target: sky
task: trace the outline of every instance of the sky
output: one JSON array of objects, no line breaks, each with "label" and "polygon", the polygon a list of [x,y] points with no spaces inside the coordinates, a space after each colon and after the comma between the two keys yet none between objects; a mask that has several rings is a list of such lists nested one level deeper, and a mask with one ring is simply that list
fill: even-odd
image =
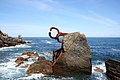
[{"label": "sky", "polygon": [[[63,32],[71,33],[72,32],[81,32],[85,34],[87,38],[88,37],[120,37],[120,0],[0,0],[0,30],[1,30],[11,36],[16,37],[20,34],[21,35],[24,37],[48,37],[49,28],[53,26],[59,28],[60,31]],[[55,30],[53,34],[54,36],[55,34]]]}]

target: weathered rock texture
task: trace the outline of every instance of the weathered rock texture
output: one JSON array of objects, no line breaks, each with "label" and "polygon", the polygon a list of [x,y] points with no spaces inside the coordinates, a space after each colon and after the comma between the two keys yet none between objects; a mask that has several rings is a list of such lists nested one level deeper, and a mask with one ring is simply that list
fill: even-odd
[{"label": "weathered rock texture", "polygon": [[8,36],[8,34],[3,33],[0,29],[0,48],[3,47],[16,46],[14,45],[25,44],[27,42],[21,38],[15,38]]},{"label": "weathered rock texture", "polygon": [[[90,46],[88,45],[87,40],[84,34],[77,32],[73,33],[70,33],[64,36],[63,41],[63,49],[64,51],[61,57],[62,57],[62,62],[61,59],[57,61],[57,63],[53,66],[54,74],[59,74],[57,75],[61,74],[60,72],[62,72],[66,71],[66,74],[72,74],[72,72],[80,73],[91,74],[92,69],[91,56]],[[59,70],[56,69],[61,67],[59,66],[61,66],[62,69],[61,70],[59,73]],[[64,71],[62,71],[63,68]]]},{"label": "weathered rock texture", "polygon": [[27,74],[31,75],[32,74],[41,73],[49,75],[53,73],[52,66],[52,62],[48,60],[44,59],[46,58],[41,57],[41,59],[39,56],[39,60],[36,62],[30,65],[27,71]]},{"label": "weathered rock texture", "polygon": [[120,61],[114,60],[109,60],[111,59],[107,60],[105,63],[106,67],[106,74],[108,78],[108,80],[120,80]]},{"label": "weathered rock texture", "polygon": [[36,59],[36,62],[39,58],[39,56],[37,52],[26,52],[28,51],[24,52],[23,51],[22,55],[15,60],[16,64],[17,64],[16,67],[18,67],[28,61],[30,60],[28,59],[32,59],[30,58],[35,59]]}]

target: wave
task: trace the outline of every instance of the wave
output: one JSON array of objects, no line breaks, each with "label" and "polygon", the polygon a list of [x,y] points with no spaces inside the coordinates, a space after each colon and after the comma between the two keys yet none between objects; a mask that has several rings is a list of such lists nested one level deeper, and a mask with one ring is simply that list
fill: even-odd
[{"label": "wave", "polygon": [[46,40],[42,40],[43,43],[52,44],[52,41]]},{"label": "wave", "polygon": [[[95,80],[107,80],[106,74],[105,76],[106,70],[105,63],[98,60],[98,61],[95,62],[98,63],[102,63],[100,64],[96,64],[92,65],[92,78]],[[100,70],[102,71],[97,71],[96,69],[98,68]]]},{"label": "wave", "polygon": [[21,73],[20,70],[16,69],[15,67],[16,63],[15,62],[14,63],[15,59],[10,59],[10,61],[9,62],[1,63],[0,66],[0,73],[2,73],[2,75],[0,75],[3,80],[12,79],[16,77],[16,75],[19,75]]},{"label": "wave", "polygon": [[[0,48],[0,51],[14,51],[11,49],[17,48],[31,48],[33,46],[29,46],[25,44],[21,44],[19,45],[7,47],[4,47]],[[18,49],[16,49],[16,50],[17,50]]]},{"label": "wave", "polygon": [[120,52],[120,49],[116,49],[112,48],[113,51]]},{"label": "wave", "polygon": [[33,74],[30,76],[19,78],[17,79],[20,80],[28,80],[35,79],[39,79],[43,77],[45,75],[41,73],[42,74]]},{"label": "wave", "polygon": [[96,64],[92,65],[92,73],[96,72],[95,69],[98,68],[102,69],[104,74],[106,71],[105,63],[98,60],[98,61],[95,62],[100,63],[102,64]]},{"label": "wave", "polygon": [[30,76],[19,78],[17,79],[20,80],[73,80],[73,77],[59,77],[61,76],[58,77],[45,75],[41,73],[39,74],[33,74]]},{"label": "wave", "polygon": [[[26,70],[27,70],[30,64],[31,64],[37,61],[38,58],[34,59],[35,58],[29,58],[31,59],[27,59],[29,60],[25,62],[18,67],[14,67],[17,65],[15,61],[17,59],[9,59],[9,62],[0,63],[0,73],[3,73],[1,74],[0,75],[1,76],[0,79],[6,80],[10,79],[11,80],[16,80],[14,79],[18,80],[20,80],[16,78],[18,78],[28,76],[27,73],[26,75]],[[24,57],[25,58],[29,56],[27,56],[23,55],[20,57]],[[35,75],[32,76],[35,77]],[[28,78],[29,78],[30,77],[28,77]],[[27,67],[27,66],[28,66],[28,67]]]}]

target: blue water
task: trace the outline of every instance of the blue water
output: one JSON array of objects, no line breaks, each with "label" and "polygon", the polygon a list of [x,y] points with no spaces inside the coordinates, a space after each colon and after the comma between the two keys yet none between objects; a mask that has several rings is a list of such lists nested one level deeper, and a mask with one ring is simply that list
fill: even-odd
[{"label": "blue water", "polygon": [[[52,57],[49,55],[47,54],[53,50],[58,49],[62,46],[57,42],[56,41],[46,37],[28,37],[23,39],[33,42],[30,44],[19,45],[14,47],[4,48],[0,48],[0,80],[18,80],[33,79],[40,80],[44,79],[51,80],[70,80],[107,80],[105,73],[106,71],[104,62],[108,59],[113,59],[120,60],[120,38],[87,38],[88,42],[90,45],[92,53],[92,75],[82,75],[70,77],[52,76],[48,76],[41,74],[37,74],[29,76],[26,73],[26,69],[22,68],[16,68],[15,66],[15,62],[16,58],[22,54],[22,52],[28,51],[37,52],[41,55],[45,56],[47,59],[52,60]],[[98,67],[104,71],[102,73],[94,71],[94,70],[97,66]]]}]

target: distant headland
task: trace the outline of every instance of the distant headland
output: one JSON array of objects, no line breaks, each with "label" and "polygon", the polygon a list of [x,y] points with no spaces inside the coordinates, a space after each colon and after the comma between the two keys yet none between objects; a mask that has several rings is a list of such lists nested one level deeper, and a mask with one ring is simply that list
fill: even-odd
[{"label": "distant headland", "polygon": [[27,43],[26,42],[26,41],[21,38],[21,35],[18,35],[18,38],[14,38],[5,33],[0,30],[0,48],[5,47],[13,46],[23,44]]}]

